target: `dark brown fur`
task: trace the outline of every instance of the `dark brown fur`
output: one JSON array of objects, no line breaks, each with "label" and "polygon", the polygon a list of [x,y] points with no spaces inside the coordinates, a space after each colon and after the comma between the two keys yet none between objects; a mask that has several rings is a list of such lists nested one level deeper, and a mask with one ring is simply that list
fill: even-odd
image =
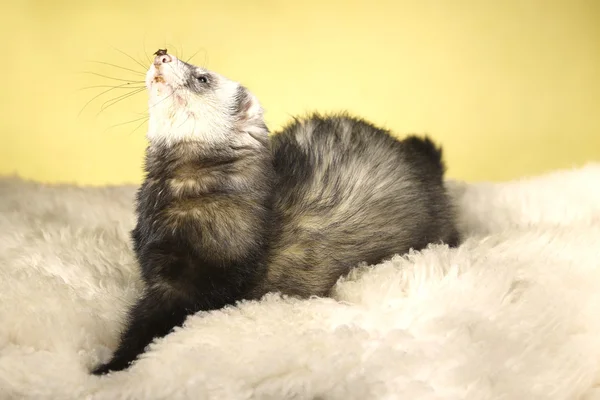
[{"label": "dark brown fur", "polygon": [[94,370],[95,375],[125,368],[156,337],[166,335],[173,327],[181,324],[187,315],[196,311],[217,309],[248,297],[265,273],[269,246],[274,223],[271,207],[275,181],[268,143],[264,140],[263,149],[227,148],[216,149],[197,144],[182,143],[174,146],[152,146],[148,148],[146,162],[147,178],[139,190],[137,205],[138,222],[132,234],[135,250],[146,286],[146,291],[130,311],[128,324],[112,360]]},{"label": "dark brown fur", "polygon": [[[182,324],[187,315],[203,310],[217,309],[244,299],[257,299],[269,291],[306,298],[313,295],[326,296],[338,279],[362,262],[373,264],[411,249],[419,250],[431,243],[458,244],[453,210],[443,182],[444,168],[441,151],[427,138],[410,137],[401,141],[394,139],[390,133],[363,120],[345,115],[322,116],[316,115],[297,120],[269,139],[261,114],[257,114],[250,94],[241,87],[236,92],[231,116],[234,121],[228,140],[212,143],[199,140],[152,143],[147,150],[146,167],[147,176],[137,196],[137,224],[132,235],[146,290],[130,311],[126,328],[111,361],[94,369],[95,374],[124,369],[137,357],[154,338],[166,335],[174,327]],[[198,86],[196,70],[190,70],[189,87],[200,95],[213,89],[215,79]]]},{"label": "dark brown fur", "polygon": [[443,177],[445,169],[441,152],[429,139],[411,136],[399,142],[390,133],[361,119],[345,115],[324,116],[313,114],[307,118],[294,121],[272,139],[273,158],[279,182],[275,200],[275,209],[280,217],[265,279],[260,286],[267,290],[305,297],[313,295],[327,295],[337,280],[360,262],[375,264],[396,254],[403,254],[412,249],[419,250],[431,243],[458,244],[458,235],[454,221],[454,213],[444,186]]}]

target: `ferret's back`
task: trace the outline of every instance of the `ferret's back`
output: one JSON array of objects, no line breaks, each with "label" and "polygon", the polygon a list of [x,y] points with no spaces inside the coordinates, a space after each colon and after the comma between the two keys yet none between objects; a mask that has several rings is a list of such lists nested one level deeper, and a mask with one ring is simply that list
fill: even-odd
[{"label": "ferret's back", "polygon": [[281,218],[280,230],[276,235],[267,281],[271,288],[295,295],[326,294],[338,278],[362,262],[377,263],[396,254],[406,253],[410,248],[420,249],[432,242],[443,242],[454,244],[458,240],[451,205],[443,184],[444,168],[441,151],[429,139],[412,136],[400,141],[392,137],[389,132],[373,125],[362,119],[343,115],[325,116],[313,115],[302,119],[297,119],[272,138],[274,164],[279,181],[275,206]]}]

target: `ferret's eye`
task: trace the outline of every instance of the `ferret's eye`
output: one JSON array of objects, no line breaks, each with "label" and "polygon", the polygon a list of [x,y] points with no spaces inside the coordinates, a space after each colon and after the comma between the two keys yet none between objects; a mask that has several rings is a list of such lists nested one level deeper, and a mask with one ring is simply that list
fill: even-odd
[{"label": "ferret's eye", "polygon": [[197,77],[197,80],[202,83],[206,83],[208,82],[208,78],[204,75],[201,75]]}]

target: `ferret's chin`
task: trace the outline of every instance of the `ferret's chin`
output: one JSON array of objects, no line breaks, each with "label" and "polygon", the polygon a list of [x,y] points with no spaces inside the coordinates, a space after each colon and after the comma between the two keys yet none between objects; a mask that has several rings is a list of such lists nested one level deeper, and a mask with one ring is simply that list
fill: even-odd
[{"label": "ferret's chin", "polygon": [[174,91],[172,87],[168,84],[161,80],[155,80],[151,82],[149,89],[150,94],[150,98],[159,101],[163,99],[167,96],[171,96]]}]

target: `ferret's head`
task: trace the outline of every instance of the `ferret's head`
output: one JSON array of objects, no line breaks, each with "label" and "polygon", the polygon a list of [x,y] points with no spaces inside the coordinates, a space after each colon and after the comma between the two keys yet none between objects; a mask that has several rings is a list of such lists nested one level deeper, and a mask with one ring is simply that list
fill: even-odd
[{"label": "ferret's head", "polygon": [[149,93],[149,126],[147,136],[152,143],[175,144],[183,141],[198,142],[217,145],[231,142],[250,141],[257,135],[266,135],[268,132],[264,121],[262,108],[255,96],[240,84],[208,70],[187,63],[169,54],[164,50],[159,50],[146,75],[146,83]]}]

